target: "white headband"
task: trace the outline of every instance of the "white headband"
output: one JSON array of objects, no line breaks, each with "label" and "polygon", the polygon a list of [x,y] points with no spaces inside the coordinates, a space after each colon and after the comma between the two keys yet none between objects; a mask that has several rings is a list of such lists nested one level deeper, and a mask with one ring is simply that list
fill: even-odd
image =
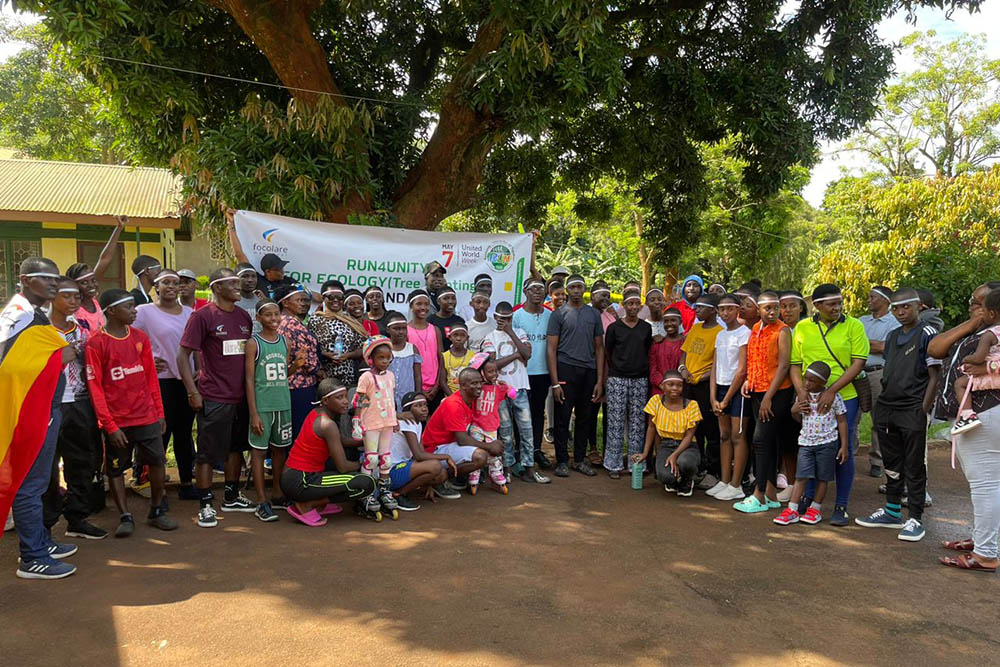
[{"label": "white headband", "polygon": [[57,279],[61,277],[58,273],[55,274],[46,272],[35,272],[31,273],[23,274],[23,277],[29,277],[27,278],[35,277],[52,278]]},{"label": "white headband", "polygon": [[420,298],[425,298],[429,300],[427,301],[430,301],[429,296],[425,294],[418,294],[411,297],[408,301],[408,303],[412,305],[412,303],[416,300]]},{"label": "white headband", "polygon": [[363,302],[363,297],[357,294],[353,294],[345,298],[345,303],[353,298],[357,298],[362,300]]},{"label": "white headband", "polygon": [[169,277],[173,277],[179,279],[180,277],[178,273],[171,271],[166,272],[161,272],[161,274],[156,277],[153,281],[154,284],[164,279]]},{"label": "white headband", "polygon": [[484,283],[488,283],[492,284],[492,279],[487,277],[488,278],[482,278],[479,280],[475,282],[475,286],[479,287],[479,285]]},{"label": "white headband", "polygon": [[256,269],[255,269],[251,267],[245,267],[236,272],[236,276],[240,276],[246,273],[252,273],[256,274]]},{"label": "white headband", "polygon": [[280,303],[289,298],[297,294],[305,292],[303,291],[305,290],[297,289],[287,294],[280,299],[278,299],[277,303]]},{"label": "white headband", "polygon": [[370,292],[376,292],[383,293],[383,291],[381,287],[377,286],[370,286],[370,287],[366,289],[365,294],[369,293]]},{"label": "white headband", "polygon": [[828,377],[824,377],[823,375],[816,371],[810,368],[806,368],[806,373],[810,374],[826,382],[828,379]]},{"label": "white headband", "polygon": [[322,400],[332,395],[342,392],[346,392],[347,388],[342,386],[335,389],[321,396],[319,400],[311,402],[312,405],[317,405],[321,404]]},{"label": "white headband", "polygon": [[694,305],[696,307],[708,307],[713,309],[717,309],[717,307],[713,304],[707,302],[701,301],[696,301]]},{"label": "white headband", "polygon": [[569,280],[571,281],[567,282],[565,286],[568,287],[576,284],[585,285],[585,283],[582,279],[576,278],[578,279]]},{"label": "white headband", "polygon": [[112,308],[116,306],[124,303],[131,300],[134,300],[134,296],[129,295],[116,300],[101,310],[105,312]]},{"label": "white headband", "polygon": [[651,289],[647,291],[646,296],[648,298],[650,294],[654,293],[658,293],[662,296],[663,295],[663,291],[658,288],[651,288]]},{"label": "white headband", "polygon": [[913,297],[911,298],[905,299],[897,301],[893,301],[889,304],[892,306],[896,306],[912,303],[920,303],[920,297]]},{"label": "white headband", "polygon": [[838,293],[812,299],[813,303],[817,303],[830,300],[841,299],[843,298],[841,293]]},{"label": "white headband", "polygon": [[449,335],[457,331],[463,331],[467,333],[468,333],[468,330],[466,326],[462,325],[457,325],[450,327],[449,334]]},{"label": "white headband", "polygon": [[746,292],[736,291],[734,295],[751,300],[755,305],[759,305],[757,299],[752,295]]},{"label": "white headband", "polygon": [[639,300],[641,303],[641,299],[640,295],[634,293],[630,293],[630,294],[623,297],[623,299],[622,303],[632,300]]},{"label": "white headband", "polygon": [[402,407],[408,407],[415,404],[422,402],[426,402],[426,398],[421,395],[408,402],[402,403]]},{"label": "white headband", "polygon": [[75,293],[79,294],[80,292],[79,288],[62,288],[58,290],[58,293]]},{"label": "white headband", "polygon": [[89,272],[83,274],[74,279],[78,281],[86,279],[92,277],[93,277],[97,274],[93,271],[89,271]]},{"label": "white headband", "polygon": [[225,277],[221,277],[216,279],[209,282],[209,286],[210,288],[216,284],[222,282],[237,280],[240,279],[236,276],[227,276]]},{"label": "white headband", "polygon": [[265,308],[269,306],[274,306],[280,310],[280,308],[276,302],[270,301],[265,301],[267,302],[262,302],[257,305],[254,311],[258,313]]},{"label": "white headband", "polygon": [[886,300],[891,302],[891,295],[887,294],[886,292],[882,290],[874,287],[871,291],[877,294]]},{"label": "white headband", "polygon": [[596,295],[598,294],[605,293],[610,295],[610,290],[606,288],[599,288],[597,289],[592,291],[592,295]]},{"label": "white headband", "polygon": [[533,280],[529,282],[528,282],[524,289],[531,289],[531,288],[536,286],[544,288],[545,286],[543,282],[537,280]]},{"label": "white headband", "polygon": [[324,297],[329,296],[336,294],[342,294],[345,292],[342,290],[337,288],[331,287],[324,291],[322,294]]},{"label": "white headband", "polygon": [[759,307],[759,305],[780,304],[780,300],[769,298],[756,302]]},{"label": "white headband", "polygon": [[779,302],[782,301],[792,299],[803,301],[805,300],[803,298],[793,294],[788,294],[790,295],[786,295],[779,298]]}]

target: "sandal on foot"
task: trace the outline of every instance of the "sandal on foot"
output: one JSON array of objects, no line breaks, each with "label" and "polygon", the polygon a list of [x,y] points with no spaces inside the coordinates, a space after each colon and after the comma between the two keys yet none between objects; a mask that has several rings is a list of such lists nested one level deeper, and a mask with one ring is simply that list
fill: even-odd
[{"label": "sandal on foot", "polygon": [[974,548],[974,543],[972,539],[962,539],[964,540],[948,541],[941,542],[941,546],[946,549],[962,552],[971,552]]},{"label": "sandal on foot", "polygon": [[341,512],[343,508],[339,505],[334,503],[329,503],[321,509],[318,510],[318,514],[325,516],[336,514]]},{"label": "sandal on foot", "polygon": [[289,505],[287,512],[294,518],[307,526],[316,527],[322,526],[326,524],[327,520],[319,515],[321,514],[317,510],[313,509],[305,513],[300,513],[294,505]]},{"label": "sandal on foot", "polygon": [[952,557],[948,556],[939,558],[939,562],[943,565],[961,569],[993,573],[997,571],[997,567],[988,567],[983,565],[972,556],[971,552]]}]

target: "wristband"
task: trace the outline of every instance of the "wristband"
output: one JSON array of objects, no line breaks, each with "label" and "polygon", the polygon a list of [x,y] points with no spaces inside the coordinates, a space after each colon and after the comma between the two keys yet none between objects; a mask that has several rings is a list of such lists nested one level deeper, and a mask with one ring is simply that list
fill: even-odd
[{"label": "wristband", "polygon": [[562,386],[561,383],[556,383],[558,384],[551,385],[550,388],[551,389],[559,388]]},{"label": "wristband", "polygon": [[189,393],[187,395],[189,398],[195,395],[200,395],[200,392],[196,390],[195,392]]}]

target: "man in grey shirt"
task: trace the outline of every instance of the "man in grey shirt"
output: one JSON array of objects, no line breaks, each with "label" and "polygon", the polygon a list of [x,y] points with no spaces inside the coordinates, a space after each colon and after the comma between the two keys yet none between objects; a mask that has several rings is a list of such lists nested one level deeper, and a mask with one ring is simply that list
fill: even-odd
[{"label": "man in grey shirt", "polygon": [[[870,314],[858,318],[864,326],[870,346],[870,353],[866,364],[865,371],[871,385],[872,405],[876,403],[881,392],[881,384],[884,362],[883,354],[885,341],[889,333],[901,325],[890,312],[891,290],[883,286],[874,286],[869,293],[868,307]],[[882,457],[876,431],[872,430],[872,441],[869,452],[870,473],[871,477],[881,477],[883,470]]]},{"label": "man in grey shirt", "polygon": [[550,317],[547,332],[547,353],[550,381],[556,406],[556,414],[554,434],[557,465],[554,472],[556,476],[565,477],[569,476],[568,437],[571,416],[575,413],[574,448],[572,468],[587,476],[593,476],[597,474],[585,459],[587,435],[591,428],[590,422],[595,414],[592,404],[600,401],[603,395],[604,369],[603,327],[600,314],[596,309],[587,307],[583,300],[585,284],[581,275],[571,275],[566,281],[567,302]]},{"label": "man in grey shirt", "polygon": [[235,304],[249,313],[253,324],[253,333],[259,333],[261,329],[261,325],[256,318],[256,306],[260,299],[264,297],[264,293],[257,288],[257,272],[252,264],[243,262],[236,265],[235,272],[240,281],[240,299]]}]

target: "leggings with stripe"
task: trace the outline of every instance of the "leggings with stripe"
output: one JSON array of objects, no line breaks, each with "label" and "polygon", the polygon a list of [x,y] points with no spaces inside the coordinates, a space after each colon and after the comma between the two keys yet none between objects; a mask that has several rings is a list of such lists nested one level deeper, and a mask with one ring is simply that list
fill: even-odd
[{"label": "leggings with stripe", "polygon": [[370,475],[354,473],[341,473],[333,471],[306,472],[286,467],[282,474],[281,481],[282,490],[289,499],[298,502],[307,502],[327,498],[330,502],[337,503],[360,500],[372,494],[376,487],[376,479]]}]

